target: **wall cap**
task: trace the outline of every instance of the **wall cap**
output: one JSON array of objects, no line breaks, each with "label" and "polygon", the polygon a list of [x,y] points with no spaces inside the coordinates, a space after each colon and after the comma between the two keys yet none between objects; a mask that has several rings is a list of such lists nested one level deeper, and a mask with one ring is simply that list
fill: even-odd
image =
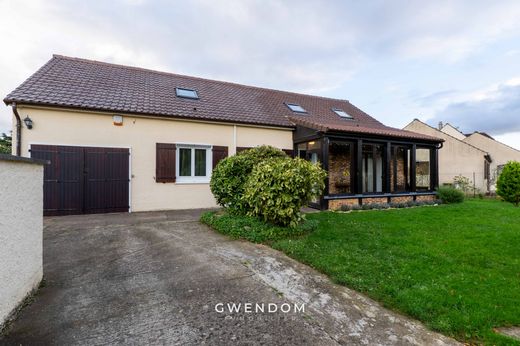
[{"label": "wall cap", "polygon": [[0,161],[7,161],[32,164],[43,165],[51,164],[50,163],[50,161],[41,159],[38,159],[23,157],[16,156],[8,154],[0,154]]}]

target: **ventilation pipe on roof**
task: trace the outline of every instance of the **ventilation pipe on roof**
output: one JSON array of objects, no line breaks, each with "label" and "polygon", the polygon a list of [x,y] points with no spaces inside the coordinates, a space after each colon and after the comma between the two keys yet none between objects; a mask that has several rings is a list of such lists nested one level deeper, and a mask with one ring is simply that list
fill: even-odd
[{"label": "ventilation pipe on roof", "polygon": [[14,102],[10,105],[12,105],[13,112],[16,118],[16,156],[21,156],[21,127],[22,129],[21,119],[17,110],[17,106],[15,102]]}]

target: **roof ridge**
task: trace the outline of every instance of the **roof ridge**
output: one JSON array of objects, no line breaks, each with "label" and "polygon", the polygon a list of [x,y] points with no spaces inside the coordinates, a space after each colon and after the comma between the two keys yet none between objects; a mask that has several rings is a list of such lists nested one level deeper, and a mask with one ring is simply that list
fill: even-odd
[{"label": "roof ridge", "polygon": [[[476,134],[478,134],[489,139],[498,143],[502,145],[515,151],[520,152],[520,150],[513,147],[494,138],[491,138],[487,136],[483,135],[478,131],[474,131],[473,133],[468,136],[466,136],[466,140],[467,139],[473,135]],[[471,145],[471,144],[464,142],[467,144]]]},{"label": "roof ridge", "polygon": [[156,70],[135,66],[113,63],[90,59],[73,57],[57,54],[53,54],[53,58],[56,58],[82,62],[122,68],[165,75],[187,78],[203,81],[220,83],[252,89],[272,91],[300,96],[304,96],[324,99],[328,100],[341,101],[351,104],[348,100],[328,97],[324,96],[301,93],[278,89],[254,86],[233,82],[187,75],[170,72]]},{"label": "roof ridge", "polygon": [[[465,136],[465,134],[456,127],[450,123],[448,122],[447,122],[443,125],[442,129],[443,128],[449,125],[452,128],[460,133]],[[441,129],[440,129],[441,131],[443,130]]]},{"label": "roof ridge", "polygon": [[[410,125],[415,121],[417,121],[426,126],[429,127],[434,130],[452,138],[467,145],[476,149],[484,153],[489,154],[489,153],[479,148],[478,147],[457,138],[434,127],[416,118],[414,118],[408,125],[404,126],[406,127],[409,125]],[[408,131],[410,130],[406,130],[404,131]]]}]

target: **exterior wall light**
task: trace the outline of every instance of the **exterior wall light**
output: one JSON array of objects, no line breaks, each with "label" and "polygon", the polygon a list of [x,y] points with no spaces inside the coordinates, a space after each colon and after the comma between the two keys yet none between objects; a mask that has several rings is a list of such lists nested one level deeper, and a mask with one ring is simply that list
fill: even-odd
[{"label": "exterior wall light", "polygon": [[123,116],[119,115],[113,115],[113,125],[118,126],[123,126]]},{"label": "exterior wall light", "polygon": [[29,130],[33,128],[33,123],[32,119],[28,116],[26,116],[23,121],[24,121],[24,122],[26,126],[28,130],[29,128]]}]

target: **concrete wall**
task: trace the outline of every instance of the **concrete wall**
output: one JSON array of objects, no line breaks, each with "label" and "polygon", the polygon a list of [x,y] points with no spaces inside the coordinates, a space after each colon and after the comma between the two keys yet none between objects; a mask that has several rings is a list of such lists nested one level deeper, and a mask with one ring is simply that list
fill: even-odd
[{"label": "concrete wall", "polygon": [[7,160],[4,154],[0,158],[0,325],[4,322],[6,317],[18,306],[31,290],[37,287],[42,278],[42,238],[43,184],[43,166],[38,164],[18,161]]},{"label": "concrete wall", "polygon": [[403,129],[444,139],[443,148],[439,150],[439,183],[442,187],[442,183],[453,183],[454,176],[462,175],[473,181],[473,172],[475,175],[475,185],[477,189],[483,192],[487,191],[487,181],[484,177],[484,165],[486,152],[466,142],[459,140],[452,136],[427,125],[416,119]]},{"label": "concrete wall", "polygon": [[447,125],[444,125],[440,131],[441,131],[455,138],[460,140],[464,140],[466,137],[466,136],[450,124],[445,124]]},{"label": "concrete wall", "polygon": [[254,127],[239,125],[196,122],[132,116],[123,114],[123,126],[113,126],[112,114],[26,107],[19,105],[18,110],[22,119],[29,115],[35,125],[31,131],[23,127],[22,134],[22,156],[30,156],[29,151],[30,144],[46,144],[59,145],[123,147],[130,148],[131,154],[131,211],[140,211],[175,209],[205,208],[217,206],[207,183],[186,184],[174,183],[155,183],[155,143],[182,143],[216,145],[229,147],[229,155],[234,154],[237,146],[252,147],[263,144],[269,144],[282,149],[293,149],[292,129]]},{"label": "concrete wall", "polygon": [[[510,161],[520,161],[520,151],[506,145],[502,143],[492,139],[479,133],[474,133],[465,138],[464,141],[465,142],[486,151],[491,157],[492,161],[490,167],[491,172],[491,176],[493,183],[496,183],[496,177],[494,177],[498,165],[503,165]],[[491,189],[495,191],[495,184],[492,184]]]}]

